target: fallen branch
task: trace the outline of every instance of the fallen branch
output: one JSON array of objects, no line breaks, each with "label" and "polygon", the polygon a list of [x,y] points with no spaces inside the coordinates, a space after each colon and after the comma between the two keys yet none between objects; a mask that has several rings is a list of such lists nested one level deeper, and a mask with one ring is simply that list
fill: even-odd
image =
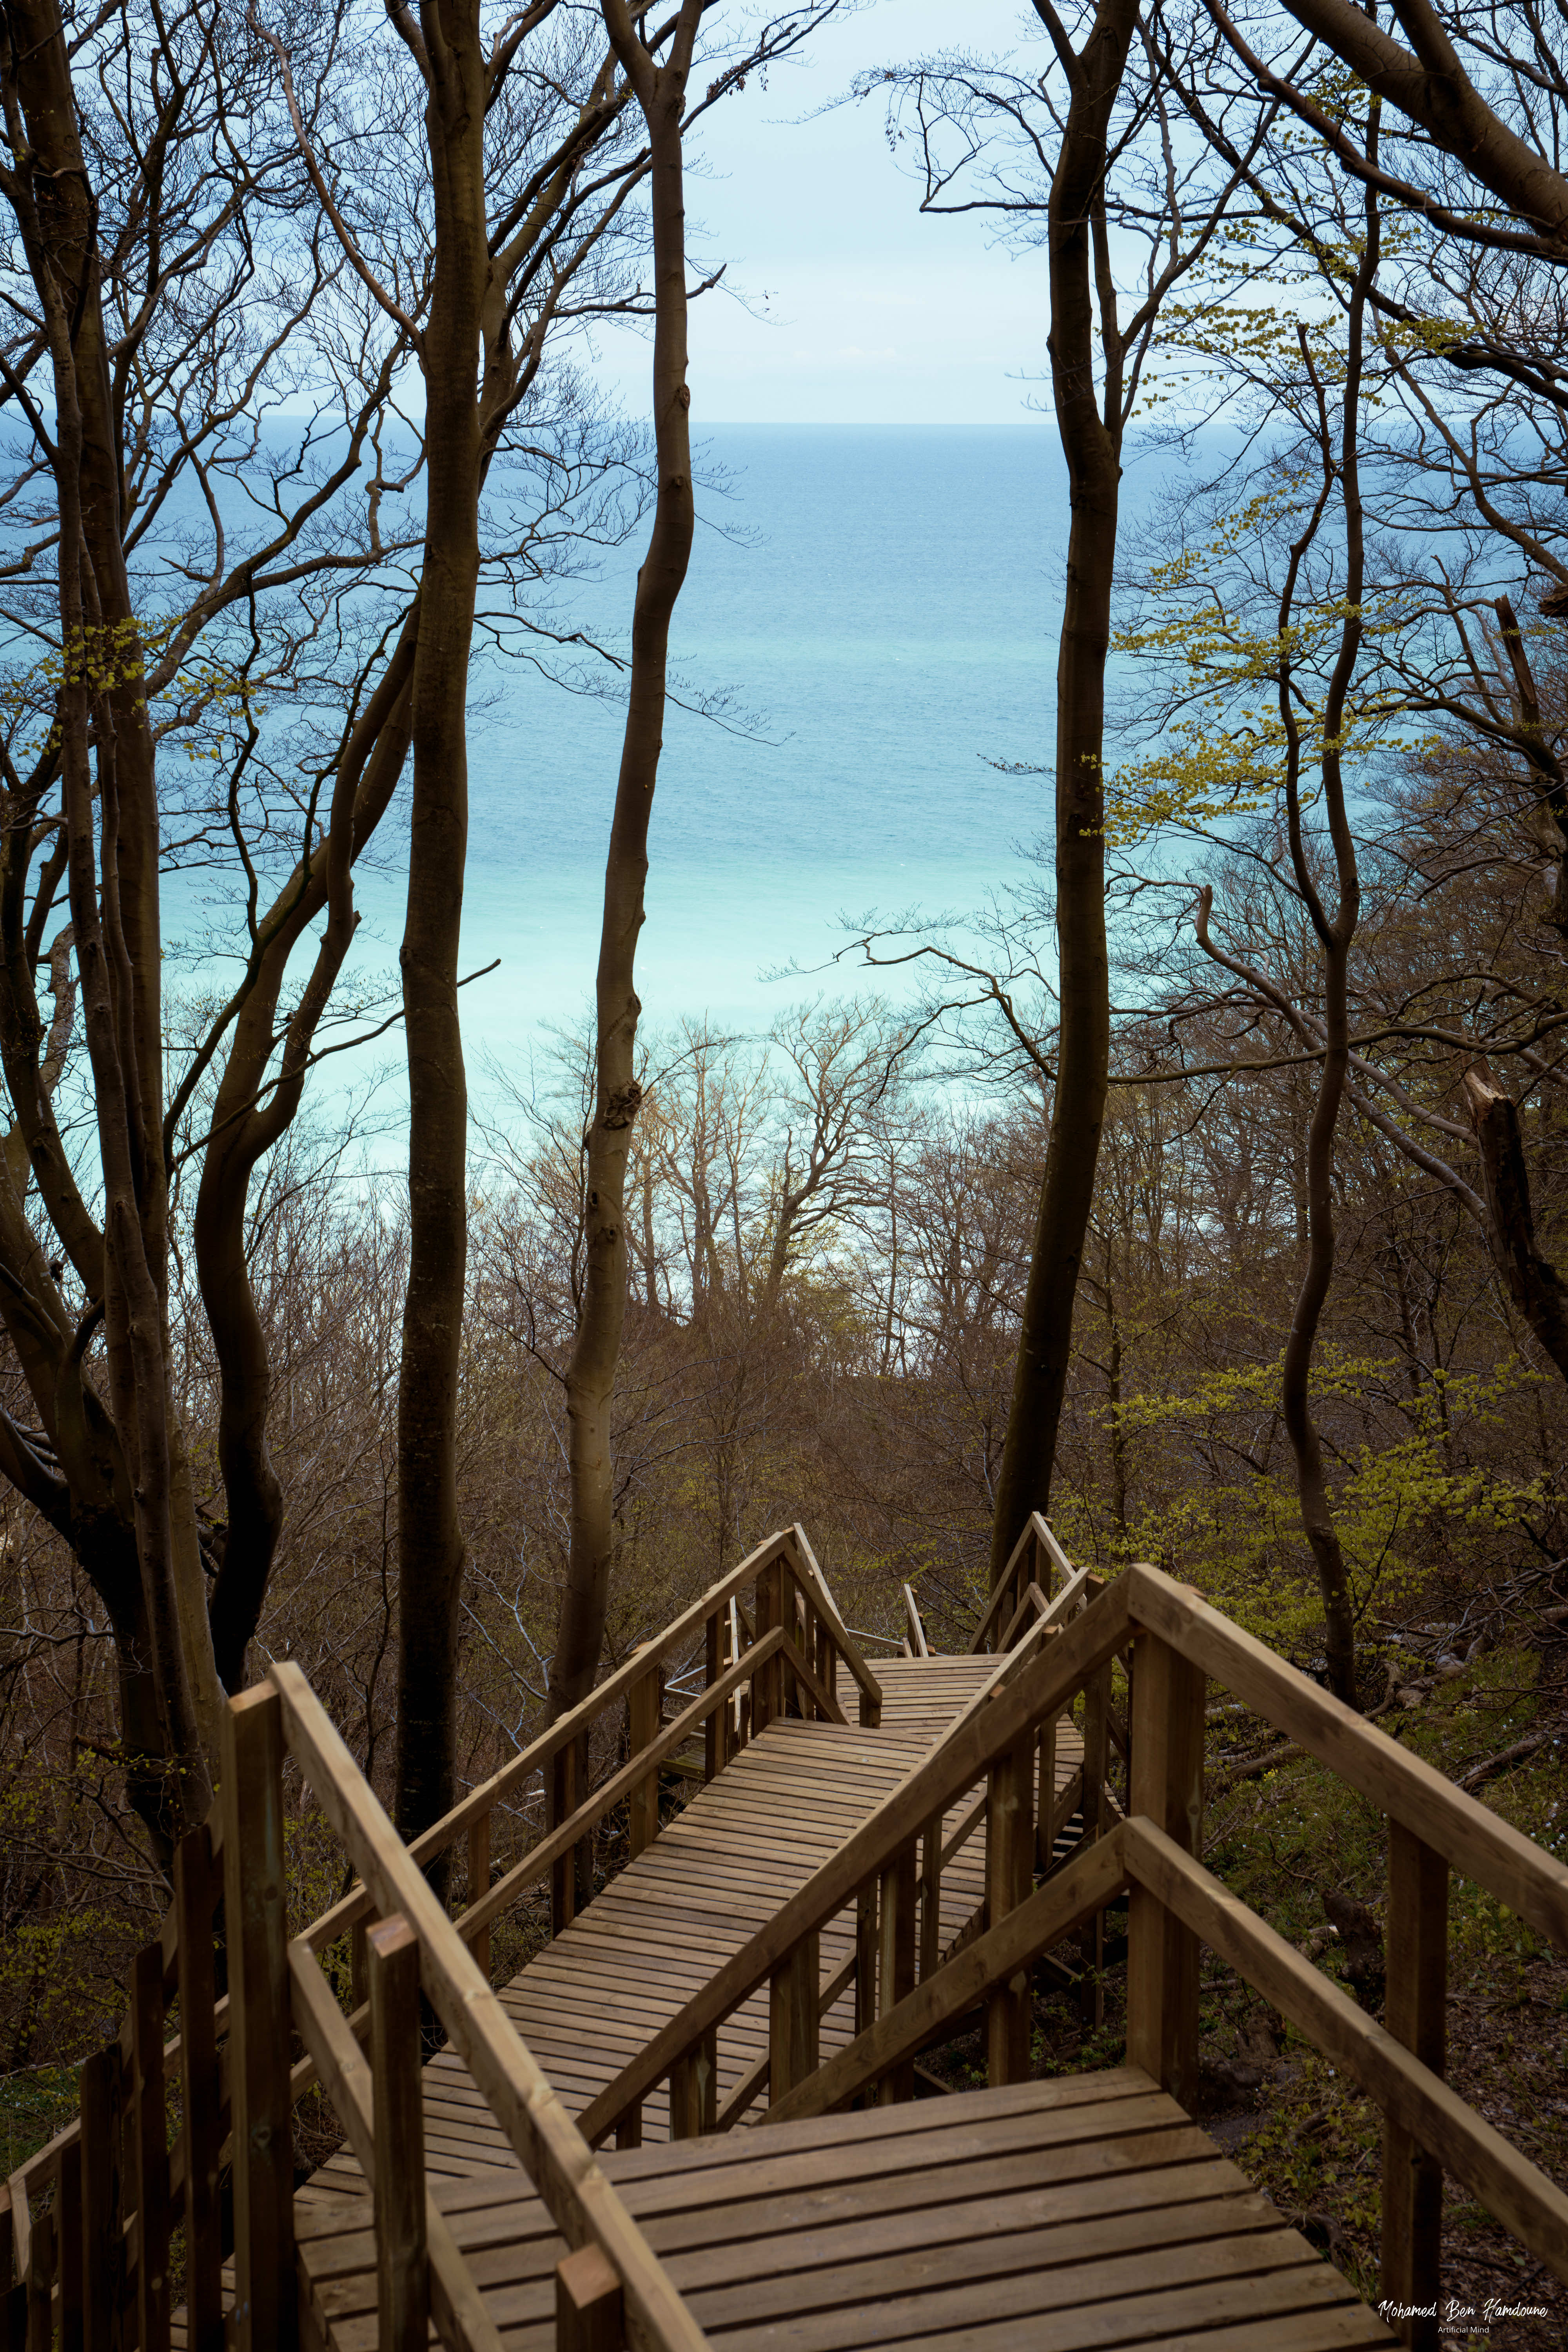
[{"label": "fallen branch", "polygon": [[1458,1780],[1456,1785],[1462,1790],[1470,1791],[1499,1776],[1561,1738],[1567,1725],[1560,1718],[1546,1728],[1532,1734],[1473,1767]]}]

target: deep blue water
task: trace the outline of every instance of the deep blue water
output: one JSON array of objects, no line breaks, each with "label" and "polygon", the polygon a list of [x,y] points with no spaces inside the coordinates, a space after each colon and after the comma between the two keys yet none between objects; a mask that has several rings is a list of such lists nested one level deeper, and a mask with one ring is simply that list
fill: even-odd
[{"label": "deep blue water", "polygon": [[[961,911],[1019,868],[1015,846],[1049,825],[1047,781],[1001,774],[990,761],[1049,761],[1056,632],[1066,530],[1060,458],[1047,420],[1010,427],[716,427],[711,454],[731,475],[731,496],[703,499],[689,580],[676,614],[671,650],[676,668],[698,690],[725,689],[760,719],[763,740],[741,740],[710,722],[674,709],[669,714],[650,840],[648,919],[637,954],[645,1018],[662,1026],[689,1014],[761,1027],[795,994],[867,983],[856,969],[817,982],[765,982],[767,970],[792,962],[819,966],[845,941],[839,916],[916,906]],[[500,971],[465,992],[465,1031],[471,1056],[523,1050],[538,1023],[573,1021],[592,991],[598,903],[620,742],[621,709],[568,695],[526,669],[483,667],[471,737],[471,835],[464,935],[465,969],[502,958]],[[624,626],[646,533],[576,600],[581,616],[595,624]],[[369,886],[367,908],[389,948],[395,945],[402,908],[393,877]],[[750,543],[730,539],[700,520],[704,507]]]}]

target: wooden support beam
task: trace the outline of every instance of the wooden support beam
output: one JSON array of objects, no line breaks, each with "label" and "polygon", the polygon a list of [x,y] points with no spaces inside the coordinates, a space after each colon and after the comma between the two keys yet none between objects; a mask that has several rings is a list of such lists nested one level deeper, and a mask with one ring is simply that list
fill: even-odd
[{"label": "wooden support beam", "polygon": [[185,2229],[185,2304],[189,2352],[225,2352],[225,2326],[221,2288],[222,2235],[219,2183],[223,2134],[216,2037],[216,1984],[213,1921],[220,1884],[208,1826],[204,1823],[183,1838],[174,1856],[174,1902],[181,2031],[179,2057],[182,2106],[181,2145]]},{"label": "wooden support beam", "polygon": [[[469,1823],[468,1834],[468,1900],[470,1906],[482,1900],[490,1888],[492,1814],[487,1812]],[[468,1941],[477,1965],[488,1979],[490,1972],[490,1932],[488,1925],[479,1927]]]},{"label": "wooden support beam", "polygon": [[132,1967],[131,2010],[132,2042],[130,2153],[133,2170],[130,2201],[138,2220],[139,2247],[136,2272],[136,2305],[139,2352],[168,2352],[171,2339],[170,2252],[170,2189],[163,2057],[164,2019],[163,1954],[156,1941],[138,1953]]},{"label": "wooden support beam", "polygon": [[[886,2016],[911,1993],[916,1980],[917,1896],[917,1854],[913,1839],[903,1844],[879,1877],[879,1913],[878,2014]],[[912,2057],[889,2068],[879,2084],[879,2104],[885,2105],[912,2099],[914,2090]]]},{"label": "wooden support beam", "polygon": [[289,2064],[290,2016],[281,1778],[283,1738],[280,1701],[275,1688],[263,1685],[231,1700],[224,1714],[221,1787],[225,1818],[224,1856],[230,2000],[229,2077],[233,2126],[236,2298],[232,2318],[235,2352],[290,2352],[298,2337],[292,2224],[293,2172]]},{"label": "wooden support beam", "polygon": [[[1205,1682],[1202,1672],[1159,1638],[1145,1634],[1138,1642],[1130,1709],[1131,1755],[1130,1794],[1131,1816],[1148,1820],[1186,1854],[1201,1854]],[[1199,1955],[1196,1937],[1146,1885],[1134,1882],[1130,1894],[1127,1992],[1127,2056],[1190,2112],[1195,2101],[1198,2074]]]},{"label": "wooden support beam", "polygon": [[616,2271],[601,2249],[587,2244],[563,2259],[556,2267],[556,2352],[623,2352],[626,2342],[624,2291]]},{"label": "wooden support beam", "polygon": [[942,1816],[939,1813],[928,1821],[921,1835],[919,1976],[922,1979],[934,1972],[940,1962],[942,1857]]},{"label": "wooden support beam", "polygon": [[1056,1816],[1056,1776],[1058,1739],[1059,1718],[1053,1717],[1039,1728],[1037,1754],[1037,1780],[1035,1819],[1035,1870],[1042,1877],[1051,1867],[1055,1840],[1054,1826]]},{"label": "wooden support beam", "polygon": [[[1032,1808],[1033,1738],[1026,1734],[991,1766],[987,1782],[985,1874],[987,1927],[996,1927],[1032,1891],[1034,1832]],[[988,2084],[994,2087],[1028,2079],[1032,2000],[1027,1971],[1022,1969],[993,1991],[987,2003],[986,2041]]]},{"label": "wooden support beam", "polygon": [[819,2060],[818,1999],[820,1967],[820,1937],[814,1931],[804,1937],[770,1979],[769,2081],[773,2096],[782,2096],[815,2071]]},{"label": "wooden support beam", "polygon": [[[581,1782],[585,1739],[573,1739],[550,1759],[544,1773],[546,1797],[545,1822],[547,1838],[568,1823],[588,1793]],[[575,1843],[556,1853],[551,1865],[551,1937],[559,1936],[577,1915],[577,1851]]]},{"label": "wooden support beam", "polygon": [[878,2008],[878,1881],[872,1877],[856,1893],[855,2007],[855,2029],[858,2035],[876,2021]]},{"label": "wooden support beam", "polygon": [[[632,1685],[628,1695],[628,1749],[631,1763],[658,1741],[662,1726],[664,1676],[658,1661]],[[632,1789],[629,1796],[630,1854],[635,1859],[650,1846],[658,1833],[658,1762]],[[704,1730],[710,1735],[716,1716],[710,1714]]]},{"label": "wooden support beam", "polygon": [[426,2352],[430,2308],[421,2071],[419,1949],[406,1919],[396,1915],[377,1924],[367,1935],[371,2027],[374,2171],[374,2195],[378,2288],[378,2352]]},{"label": "wooden support beam", "polygon": [[[1446,2073],[1447,1960],[1448,1869],[1444,1858],[1409,1831],[1391,1820],[1389,1832],[1384,2028],[1439,2078]],[[1442,2166],[1406,2127],[1388,2116],[1384,2126],[1381,2299],[1420,2309],[1438,2306],[1441,2288]],[[1402,2341],[1415,2352],[1437,2352],[1442,2330],[1435,2315],[1391,2322]]]}]

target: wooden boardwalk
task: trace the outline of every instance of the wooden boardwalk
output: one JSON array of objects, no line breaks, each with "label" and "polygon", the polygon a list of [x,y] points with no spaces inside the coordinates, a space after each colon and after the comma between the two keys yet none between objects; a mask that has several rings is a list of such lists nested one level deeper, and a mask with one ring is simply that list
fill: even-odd
[{"label": "wooden boardwalk", "polygon": [[[724,2352],[854,2352],[915,2345],[921,2352],[1089,2351],[1091,2347],[1163,2347],[1163,2352],[1315,2352],[1392,2344],[1395,2340],[1343,2281],[1147,2074],[1127,2068],[604,2155],[601,2161],[709,2340]],[[508,2352],[550,2352],[556,2341],[555,2269],[567,2247],[515,2168],[443,2181],[435,2192]],[[316,2352],[379,2352],[375,2243],[368,2199],[326,2200],[297,2221]]]},{"label": "wooden boardwalk", "polygon": [[[996,1672],[994,1657],[884,1661],[878,1673],[884,1691],[883,1722],[877,1730],[784,1719],[769,1726],[665,1825],[657,1840],[500,1993],[508,2015],[572,2115],[579,2115],[731,1955],[777,1911],[896,1787]],[[447,2048],[425,2068],[426,2156],[431,2176],[457,2179],[515,2162],[502,2131],[458,2055]],[[722,2105],[769,2050],[768,1996],[763,1988],[726,2024],[718,2040],[718,2105]],[[956,1853],[942,1882],[942,1954],[971,1923],[984,1898],[984,1831]],[[828,1986],[854,1955],[854,1916],[845,1913],[821,1936],[821,1982]],[[847,1989],[822,2015],[821,2054],[845,2047],[854,2036],[854,1990]],[[346,2147],[316,2174],[313,2189],[357,2192],[363,2185],[359,2163]],[[669,2137],[668,2090],[645,2105],[641,2132],[649,2143]],[[1082,1753],[1078,1742],[1064,1738],[1058,1761],[1058,1787],[1065,1787]],[[973,1798],[950,1811],[943,1829],[952,1837]]]},{"label": "wooden boardwalk", "polygon": [[[1190,2118],[1199,2073],[1200,1952],[1206,1945],[1384,2111],[1382,2293],[1402,2306],[1438,2301],[1444,2173],[1568,2282],[1568,2194],[1442,2082],[1449,1874],[1470,1878],[1560,1949],[1568,1949],[1568,1869],[1155,1569],[1135,1563],[1103,1590],[1033,1520],[965,1657],[932,1658],[908,1594],[913,1657],[866,1661],[798,1528],[779,1531],[410,1846],[403,1844],[315,1693],[287,1661],[227,1710],[221,1807],[179,1849],[174,1906],[137,1961],[125,2026],[84,2065],[79,2118],[0,2185],[0,2347],[13,2352],[1327,2352],[1396,2339]],[[1387,1995],[1381,2024],[1207,1872],[1200,1858],[1207,1689],[1227,1690],[1388,1817]],[[1032,1976],[1076,1950],[1084,2018],[1095,2015],[1104,1915],[1126,1902],[1124,2065],[1036,2082]],[[342,1844],[355,1881],[302,1932],[288,1916],[285,1758]],[[508,1985],[491,1988],[489,1928],[548,1880],[554,1940]],[[345,2132],[342,2150],[296,2189],[290,2109],[318,2082]],[[982,2021],[987,2088],[952,2095],[920,2074],[922,2054]],[[631,1859],[575,1919],[568,1897],[584,1843],[625,1818]],[[547,1821],[535,1843],[498,1874],[489,1847],[496,1808],[543,1784]],[[424,1866],[466,1844],[462,1915],[454,1920]],[[338,1972],[354,1934],[369,2000],[345,2016]],[[226,1914],[228,1995],[215,1998],[214,1925]],[[1436,2323],[1405,2316],[1396,2340],[1436,2352]],[[668,1821],[659,1801],[697,1771],[701,1782]],[[422,2063],[429,2007],[447,2045]],[[232,2238],[219,2189],[232,2163]]]}]

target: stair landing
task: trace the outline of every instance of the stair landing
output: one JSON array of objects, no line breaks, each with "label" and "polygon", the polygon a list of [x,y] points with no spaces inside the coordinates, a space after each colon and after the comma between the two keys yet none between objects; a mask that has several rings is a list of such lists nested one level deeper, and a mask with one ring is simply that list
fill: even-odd
[{"label": "stair landing", "polygon": [[[930,2352],[1082,2352],[1111,2347],[1174,2352],[1318,2352],[1394,2344],[1391,2333],[1198,2126],[1140,2070],[1126,2068],[603,2155],[600,2160],[719,2352],[880,2352],[907,2344]],[[432,2184],[509,2352],[553,2352],[555,2265],[567,2248],[514,2168]],[[376,2289],[370,2203],[362,2195],[297,2209],[309,2352],[377,2352]]]}]

